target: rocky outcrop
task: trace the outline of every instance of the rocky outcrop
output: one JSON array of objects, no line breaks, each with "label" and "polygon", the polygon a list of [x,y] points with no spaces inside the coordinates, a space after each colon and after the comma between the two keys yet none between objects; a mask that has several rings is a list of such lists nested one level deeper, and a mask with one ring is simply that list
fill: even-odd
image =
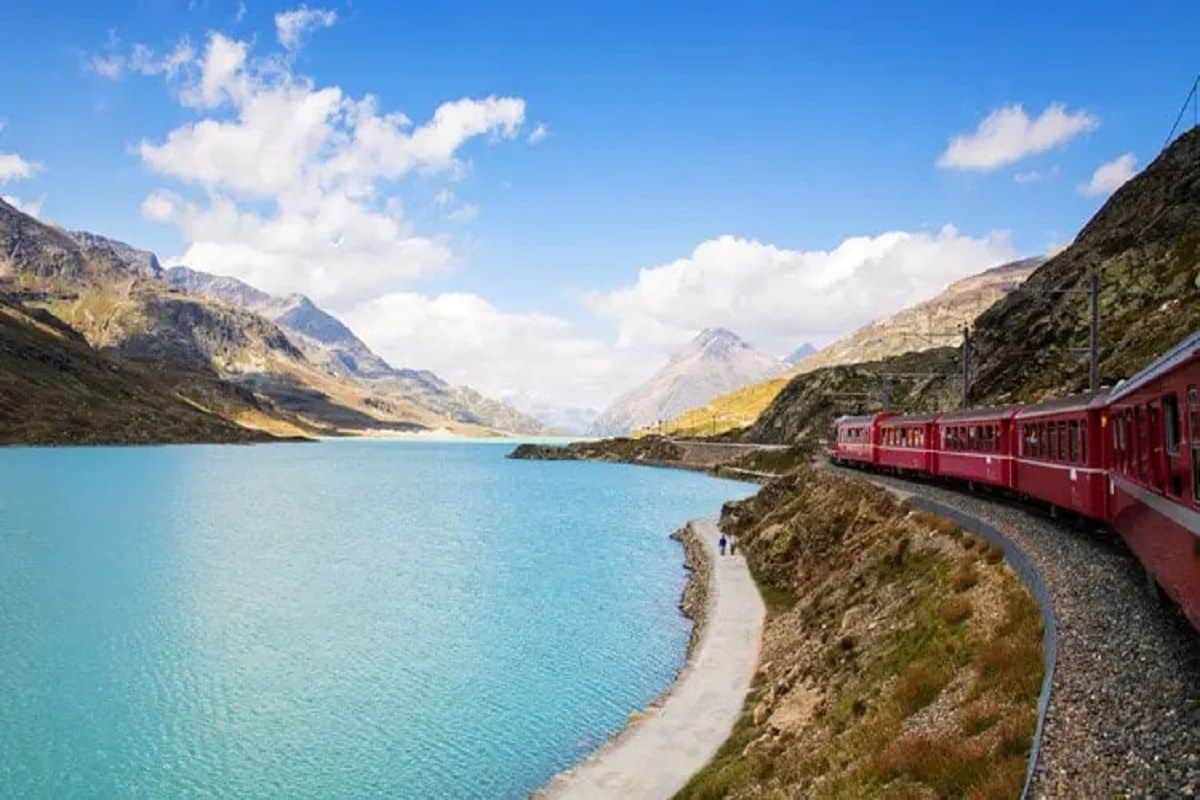
[{"label": "rocky outcrop", "polygon": [[780,360],[756,350],[727,329],[705,329],[649,380],[619,397],[592,425],[595,435],[623,435],[662,420],[670,419],[688,409],[703,405],[713,398],[742,386],[754,383],[782,372],[786,367]]},{"label": "rocky outcrop", "polygon": [[1200,329],[1200,128],[1194,128],[1177,139],[1140,173],[1115,192],[1067,248],[1039,268],[1018,291],[1001,300],[980,317],[975,328],[975,374],[972,393],[985,402],[1026,401],[1077,391],[1088,386],[1087,359],[1075,350],[1087,344],[1089,325],[1088,277],[1095,270],[1101,274],[1100,309],[1101,381],[1109,385],[1136,372],[1190,332]]}]

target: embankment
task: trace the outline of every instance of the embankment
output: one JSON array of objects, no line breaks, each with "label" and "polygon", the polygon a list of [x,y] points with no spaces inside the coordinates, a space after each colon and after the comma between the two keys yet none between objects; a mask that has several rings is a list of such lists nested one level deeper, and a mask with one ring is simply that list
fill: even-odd
[{"label": "embankment", "polygon": [[1037,717],[1037,702],[1042,683],[1042,624],[1038,606],[996,548],[962,531],[955,523],[918,511],[879,487],[804,467],[768,484],[753,498],[726,506],[721,526],[737,535],[770,609],[758,672],[741,718],[718,755],[681,790],[678,797],[849,797],[874,796],[1014,798],[1021,793]]}]

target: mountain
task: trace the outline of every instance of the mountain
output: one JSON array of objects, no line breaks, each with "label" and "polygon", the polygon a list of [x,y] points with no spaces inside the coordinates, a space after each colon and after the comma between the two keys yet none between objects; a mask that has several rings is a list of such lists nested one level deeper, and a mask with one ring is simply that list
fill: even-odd
[{"label": "mountain", "polygon": [[[1080,391],[1088,387],[1088,363],[1078,348],[1088,340],[1090,303],[1087,290],[1093,270],[1100,273],[1100,383],[1110,386],[1138,371],[1200,326],[1200,128],[1194,128],[1171,143],[1144,170],[1117,190],[1083,228],[1071,245],[1039,266],[1018,289],[1002,297],[977,318],[973,329],[971,402],[978,405],[1037,401]],[[912,375],[893,381],[890,407],[899,411],[953,408],[962,394],[955,349],[942,348],[867,364],[841,365],[795,376],[742,436],[748,441],[779,442],[811,441],[827,434],[829,419],[840,413],[881,409],[881,373]],[[847,392],[866,395],[854,404],[835,401]]]},{"label": "mountain", "polygon": [[181,266],[174,266],[165,271],[164,278],[170,285],[189,294],[204,296],[255,312],[271,320],[296,337],[295,343],[313,362],[325,367],[333,373],[365,378],[390,376],[395,372],[384,360],[375,354],[340,321],[314,304],[304,295],[292,294],[280,299],[234,278],[214,275]]},{"label": "mountain", "polygon": [[788,358],[792,368],[787,375],[737,389],[670,420],[664,429],[669,433],[688,436],[713,435],[751,425],[770,404],[794,375],[836,365],[860,363],[961,344],[961,335],[957,332],[962,324],[971,322],[996,300],[1018,287],[1046,259],[1036,257],[1001,265],[953,283],[933,298],[862,327],[830,345],[796,360],[796,356],[811,345],[804,345]]},{"label": "mountain", "polygon": [[587,435],[602,411],[596,408],[558,404],[536,398],[524,393],[511,393],[504,398],[509,405],[542,422],[552,431],[567,435]]},{"label": "mountain", "polygon": [[794,366],[799,364],[805,359],[817,352],[817,348],[809,342],[805,342],[789,354],[784,360],[788,364]]},{"label": "mountain", "polygon": [[671,357],[668,364],[644,383],[621,396],[593,423],[592,431],[599,435],[621,435],[675,416],[683,411],[706,403],[714,397],[738,387],[757,382],[782,372],[786,366],[781,361],[752,347],[730,331],[722,328],[704,330],[684,348]]},{"label": "mountain", "polygon": [[307,359],[335,377],[357,379],[374,392],[414,403],[459,423],[524,434],[538,434],[547,430],[541,422],[499,401],[489,398],[467,386],[453,386],[428,370],[396,369],[375,353],[338,319],[317,306],[306,296],[298,294],[276,297],[234,278],[214,275],[180,266],[167,269],[163,277],[169,284],[184,292],[213,299],[257,313],[278,325]]},{"label": "mountain", "polygon": [[933,298],[909,307],[860,328],[850,334],[795,363],[797,373],[828,366],[878,360],[891,356],[948,346],[958,346],[961,342],[961,326],[970,324],[996,301],[1022,284],[1047,259],[1039,256],[1004,264],[952,283]]},{"label": "mountain", "polygon": [[92,234],[73,234],[34,219],[0,200],[0,289],[9,301],[26,310],[47,312],[105,356],[153,373],[157,382],[188,402],[241,425],[287,435],[445,429],[477,436],[493,432],[487,426],[457,421],[403,397],[382,395],[367,385],[335,375],[312,361],[280,326],[260,314],[213,298],[182,293],[158,278],[157,260],[145,252]]},{"label": "mountain", "polygon": [[248,429],[179,396],[162,376],[98,352],[78,333],[46,311],[27,308],[8,298],[0,298],[0,444],[128,444],[158,442],[236,442],[268,440],[270,436]]}]

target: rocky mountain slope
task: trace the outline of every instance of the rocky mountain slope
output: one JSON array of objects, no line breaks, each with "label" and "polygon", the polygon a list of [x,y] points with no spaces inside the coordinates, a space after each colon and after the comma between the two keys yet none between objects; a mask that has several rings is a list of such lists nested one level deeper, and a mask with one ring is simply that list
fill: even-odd
[{"label": "rocky mountain slope", "polygon": [[798,347],[783,360],[791,366],[796,366],[817,352],[817,348],[809,342],[806,342]]},{"label": "rocky mountain slope", "polygon": [[808,372],[822,367],[879,360],[891,356],[948,346],[953,348],[961,342],[960,327],[970,324],[994,303],[1022,284],[1046,259],[1040,256],[1004,264],[952,283],[934,297],[864,326],[796,363],[796,372]]},{"label": "rocky mountain slope", "polygon": [[[268,440],[272,437],[231,421],[175,393],[169,380],[137,365],[105,356],[90,346],[82,336],[47,312],[26,308],[7,299],[0,299],[0,444],[126,444],[160,442],[235,442]],[[256,411],[253,398],[247,396],[240,399],[248,413]]]},{"label": "rocky mountain slope", "polygon": [[[960,344],[961,336],[956,333],[962,324],[971,322],[996,300],[1018,287],[1045,259],[1038,257],[1005,264],[953,283],[935,297],[865,326],[824,348],[794,360],[796,354],[788,358],[793,367],[786,376],[743,387],[713,399],[710,403],[688,411],[669,421],[665,427],[666,432],[684,436],[714,435],[750,425],[762,414],[788,383],[788,377],[827,367],[877,361],[911,352],[931,351]],[[930,335],[934,332],[951,335]]]},{"label": "rocky mountain slope", "polygon": [[45,310],[84,336],[88,344],[118,361],[143,365],[155,371],[174,393],[240,424],[291,434],[300,431],[325,434],[387,430],[408,431],[445,428],[474,435],[490,433],[486,426],[458,422],[403,397],[385,395],[357,382],[343,380],[314,363],[276,323],[254,312],[210,298],[181,293],[158,278],[157,260],[147,253],[97,236],[68,233],[39,221],[0,201],[0,290],[23,307]]},{"label": "rocky mountain slope", "polygon": [[460,423],[523,434],[537,434],[547,431],[542,423],[502,402],[489,398],[467,386],[453,386],[428,370],[396,369],[376,354],[337,318],[317,306],[306,296],[298,294],[276,297],[236,279],[176,266],[166,270],[164,277],[169,284],[186,293],[210,298],[254,312],[276,323],[308,360],[322,368],[332,376],[356,379],[375,393],[415,404]]},{"label": "rocky mountain slope", "polygon": [[[1084,227],[1069,247],[1046,261],[1016,290],[1003,297],[977,318],[973,329],[971,399],[977,405],[1035,401],[1081,391],[1088,386],[1088,364],[1078,348],[1087,344],[1090,306],[1087,290],[1092,270],[1100,270],[1100,368],[1102,385],[1112,385],[1145,366],[1191,332],[1200,330],[1200,127],[1174,140],[1145,170],[1122,186]],[[891,407],[898,410],[932,410],[956,407],[961,394],[956,351],[942,348],[871,363],[820,369],[794,377],[743,435],[746,440],[770,442],[810,441],[827,433],[829,420],[839,412],[871,411],[881,409],[884,373],[934,373],[934,377],[894,382]],[[850,398],[851,388],[864,396]]]},{"label": "rocky mountain slope", "polygon": [[786,366],[781,361],[752,347],[730,331],[717,328],[705,330],[669,360],[668,364],[644,383],[619,397],[593,424],[593,432],[602,435],[624,434],[662,419],[669,419],[690,408],[705,404],[714,397],[738,387],[757,382],[782,372]]}]

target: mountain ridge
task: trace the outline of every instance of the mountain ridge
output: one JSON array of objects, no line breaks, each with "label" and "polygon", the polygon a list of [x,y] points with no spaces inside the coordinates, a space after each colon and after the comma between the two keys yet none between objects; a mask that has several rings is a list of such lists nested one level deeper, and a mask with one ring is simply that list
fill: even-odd
[{"label": "mountain ridge", "polygon": [[688,344],[671,355],[666,364],[644,382],[619,396],[593,423],[592,432],[601,435],[616,435],[625,434],[673,416],[734,388],[758,381],[783,371],[786,365],[778,359],[755,349],[730,330],[723,328],[707,328],[698,333]]}]

